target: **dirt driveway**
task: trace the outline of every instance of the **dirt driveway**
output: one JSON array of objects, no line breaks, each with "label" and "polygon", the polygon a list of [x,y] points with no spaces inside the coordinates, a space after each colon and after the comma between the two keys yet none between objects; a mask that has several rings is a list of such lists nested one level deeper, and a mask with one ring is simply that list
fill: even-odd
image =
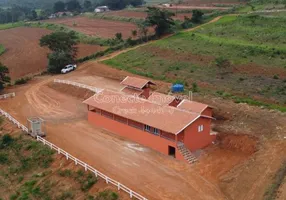
[{"label": "dirt driveway", "polygon": [[[30,116],[41,116],[46,120],[47,130],[47,139],[77,157],[83,160],[109,176],[119,181],[150,199],[159,199],[170,200],[179,199],[184,200],[192,197],[197,200],[203,200],[207,199],[212,200],[225,199],[224,196],[215,185],[203,178],[200,174],[196,172],[192,166],[165,156],[150,149],[118,137],[106,131],[91,125],[86,121],[87,113],[86,106],[82,104],[80,100],[69,95],[64,94],[50,88],[46,84],[53,80],[53,77],[39,77],[32,81],[27,85],[11,89],[17,93],[16,98],[4,100],[0,102],[0,107],[10,113],[17,119],[23,123],[26,123],[26,118]],[[110,84],[114,89],[114,81],[102,78],[101,80],[107,88]]]}]

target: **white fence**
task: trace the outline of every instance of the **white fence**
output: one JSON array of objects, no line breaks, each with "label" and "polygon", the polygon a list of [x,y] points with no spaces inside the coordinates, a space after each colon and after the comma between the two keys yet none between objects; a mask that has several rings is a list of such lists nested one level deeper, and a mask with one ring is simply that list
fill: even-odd
[{"label": "white fence", "polygon": [[0,95],[0,99],[5,99],[11,97],[15,97],[15,93],[13,93],[15,92],[11,93]]},{"label": "white fence", "polygon": [[98,93],[102,91],[103,89],[98,88],[94,87],[79,83],[71,81],[66,80],[54,79],[54,82],[58,83],[62,83],[75,86],[86,89],[90,90],[96,93]]},{"label": "white fence", "polygon": [[[47,145],[52,149],[56,150],[58,153],[59,154],[63,154],[66,158],[67,160],[70,159],[74,161],[76,165],[78,164],[84,167],[85,171],[89,170],[90,171],[95,174],[96,177],[100,177],[105,180],[108,185],[109,183],[117,187],[118,190],[122,190],[128,193],[130,197],[131,198],[135,198],[139,200],[146,200],[148,199],[130,189],[124,185],[114,180],[100,172],[84,162],[71,155],[65,151],[53,144],[49,142],[43,138],[39,136],[36,137],[37,141],[41,142],[45,145]],[[11,121],[15,124],[25,132],[28,133],[28,128],[23,125],[15,119],[9,114],[1,109],[0,108],[0,113]]]}]

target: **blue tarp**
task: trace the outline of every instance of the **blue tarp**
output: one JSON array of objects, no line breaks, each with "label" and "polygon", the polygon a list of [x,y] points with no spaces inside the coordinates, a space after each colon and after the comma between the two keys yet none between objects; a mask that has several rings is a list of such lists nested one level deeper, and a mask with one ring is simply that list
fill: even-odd
[{"label": "blue tarp", "polygon": [[184,86],[181,84],[174,84],[172,87],[172,92],[183,92],[184,90]]}]

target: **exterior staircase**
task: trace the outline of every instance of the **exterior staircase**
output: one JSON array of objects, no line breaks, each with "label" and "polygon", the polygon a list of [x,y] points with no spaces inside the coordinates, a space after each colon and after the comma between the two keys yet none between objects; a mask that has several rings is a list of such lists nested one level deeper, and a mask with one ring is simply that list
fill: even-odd
[{"label": "exterior staircase", "polygon": [[197,162],[197,158],[193,155],[189,149],[185,147],[186,146],[182,143],[179,143],[178,145],[178,149],[188,163],[192,164],[196,162]]}]

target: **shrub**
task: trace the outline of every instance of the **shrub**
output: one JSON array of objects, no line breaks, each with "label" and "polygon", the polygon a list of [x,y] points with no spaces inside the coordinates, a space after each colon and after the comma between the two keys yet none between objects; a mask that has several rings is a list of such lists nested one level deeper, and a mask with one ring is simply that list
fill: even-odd
[{"label": "shrub", "polygon": [[83,181],[82,182],[81,190],[85,192],[89,190],[95,183],[97,183],[98,180],[93,174],[89,173],[86,179]]},{"label": "shrub", "polygon": [[31,77],[24,77],[26,78],[22,78],[15,80],[15,83],[13,84],[17,85],[21,85],[27,83],[30,79],[31,81]]},{"label": "shrub", "polygon": [[71,170],[67,169],[63,170],[59,170],[58,173],[60,176],[65,177],[70,177],[72,174]]},{"label": "shrub", "polygon": [[104,190],[106,191],[99,192],[95,199],[96,200],[117,200],[119,198],[118,194],[110,190]]},{"label": "shrub", "polygon": [[0,153],[0,163],[1,165],[9,163],[8,162],[8,155],[5,153]]},{"label": "shrub", "polygon": [[193,24],[191,19],[185,16],[184,19],[184,20],[181,25],[181,26],[183,29],[187,29],[193,27]]},{"label": "shrub", "polygon": [[5,134],[3,137],[2,135],[0,147],[4,147],[8,146],[12,144],[14,140],[9,134]]},{"label": "shrub", "polygon": [[193,82],[195,83],[192,83],[192,92],[198,92],[199,91],[197,83]]},{"label": "shrub", "polygon": [[279,79],[279,76],[278,75],[274,75],[273,78],[274,79]]}]

